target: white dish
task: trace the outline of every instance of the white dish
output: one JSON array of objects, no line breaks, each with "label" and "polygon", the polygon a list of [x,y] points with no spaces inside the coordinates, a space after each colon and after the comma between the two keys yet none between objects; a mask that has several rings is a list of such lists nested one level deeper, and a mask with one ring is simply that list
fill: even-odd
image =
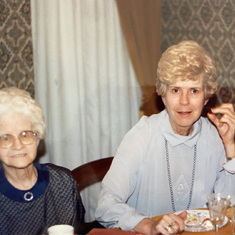
[{"label": "white dish", "polygon": [[[214,230],[214,226],[211,224],[210,220],[209,211],[207,210],[187,210],[187,217],[185,221],[185,231],[196,232],[201,232]],[[218,227],[220,228],[224,226],[228,223],[228,219],[225,215],[225,218],[223,224]],[[181,213],[179,212],[175,213],[177,214]]]}]

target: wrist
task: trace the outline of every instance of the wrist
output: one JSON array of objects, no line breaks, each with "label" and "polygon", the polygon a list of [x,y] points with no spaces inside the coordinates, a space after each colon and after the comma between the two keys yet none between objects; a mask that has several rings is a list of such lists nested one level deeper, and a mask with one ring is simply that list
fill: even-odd
[{"label": "wrist", "polygon": [[235,159],[235,156],[231,157],[227,156],[227,160],[229,161],[233,159],[234,157]]},{"label": "wrist", "polygon": [[151,219],[149,218],[145,218],[137,224],[134,229],[135,232],[142,234],[151,234],[151,228],[154,223],[155,222]]},{"label": "wrist", "polygon": [[227,159],[228,160],[232,160],[235,156],[235,142],[231,143],[230,143],[226,145],[225,146],[226,153]]}]

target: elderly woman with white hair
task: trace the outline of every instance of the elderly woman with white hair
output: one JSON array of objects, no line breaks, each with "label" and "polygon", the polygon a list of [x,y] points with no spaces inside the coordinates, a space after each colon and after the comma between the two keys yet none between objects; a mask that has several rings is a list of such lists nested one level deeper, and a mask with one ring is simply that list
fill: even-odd
[{"label": "elderly woman with white hair", "polygon": [[43,234],[47,234],[47,227],[57,224],[69,224],[74,226],[76,232],[80,223],[83,223],[84,217],[84,209],[79,192],[78,192],[76,183],[68,169],[51,164],[44,164],[34,163],[37,154],[37,150],[40,140],[44,139],[46,134],[43,111],[39,103],[32,99],[28,92],[13,87],[0,90],[0,159],[2,162],[2,168],[0,168],[0,209],[1,213],[0,220],[0,234],[28,234],[32,235]]}]

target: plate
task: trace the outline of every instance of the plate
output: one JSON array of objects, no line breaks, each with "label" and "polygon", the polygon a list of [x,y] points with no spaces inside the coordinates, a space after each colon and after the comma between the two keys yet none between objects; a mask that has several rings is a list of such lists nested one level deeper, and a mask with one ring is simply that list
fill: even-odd
[{"label": "plate", "polygon": [[[187,217],[185,221],[185,231],[196,232],[201,232],[214,230],[214,226],[211,224],[210,220],[209,211],[207,210],[187,210]],[[228,223],[228,219],[225,215],[225,218],[223,224],[218,227],[220,228],[224,226]],[[176,213],[179,214],[180,212]]]}]

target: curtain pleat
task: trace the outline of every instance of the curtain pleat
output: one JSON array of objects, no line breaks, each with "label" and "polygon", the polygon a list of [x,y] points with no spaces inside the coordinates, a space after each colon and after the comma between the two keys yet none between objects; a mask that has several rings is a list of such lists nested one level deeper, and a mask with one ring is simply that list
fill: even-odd
[{"label": "curtain pleat", "polygon": [[[125,41],[122,34],[116,5],[114,0],[81,0],[77,1],[71,0],[31,0],[33,41],[35,74],[36,99],[42,104],[45,113],[47,129],[46,146],[46,153],[39,162],[51,162],[72,169],[86,162],[113,155],[125,134],[138,120],[140,101],[140,90],[126,47]],[[86,210],[86,221],[92,220],[100,186],[83,191],[82,195]]]}]

